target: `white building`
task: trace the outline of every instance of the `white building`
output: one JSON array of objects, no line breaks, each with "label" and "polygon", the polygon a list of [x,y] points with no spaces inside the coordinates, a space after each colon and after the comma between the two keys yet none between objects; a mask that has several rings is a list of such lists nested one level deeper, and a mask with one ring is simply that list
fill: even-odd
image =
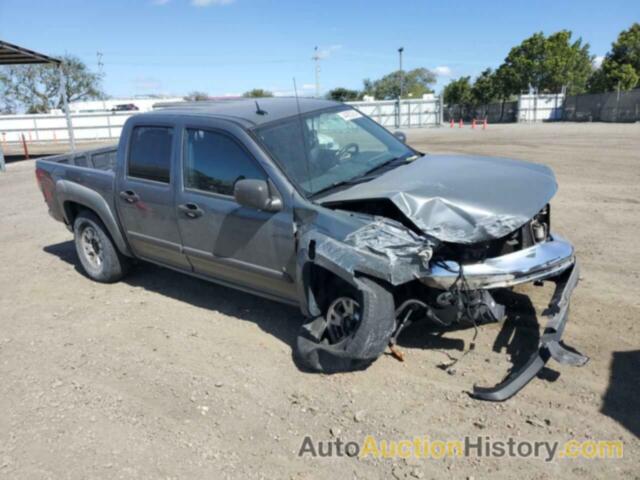
[{"label": "white building", "polygon": [[147,96],[143,97],[121,98],[113,98],[102,100],[81,101],[71,102],[69,106],[71,113],[86,113],[111,111],[122,105],[135,105],[139,112],[143,112],[152,110],[154,104],[162,102],[179,102],[185,100],[181,97]]}]

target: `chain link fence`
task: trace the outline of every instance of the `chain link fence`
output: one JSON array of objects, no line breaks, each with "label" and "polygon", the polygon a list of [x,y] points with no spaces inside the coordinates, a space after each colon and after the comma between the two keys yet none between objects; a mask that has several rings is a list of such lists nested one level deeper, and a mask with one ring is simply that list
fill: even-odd
[{"label": "chain link fence", "polygon": [[591,121],[614,122],[635,122],[640,121],[640,89],[636,89],[628,92],[611,92],[596,94],[585,94],[566,97],[563,107],[562,120],[569,121]]}]

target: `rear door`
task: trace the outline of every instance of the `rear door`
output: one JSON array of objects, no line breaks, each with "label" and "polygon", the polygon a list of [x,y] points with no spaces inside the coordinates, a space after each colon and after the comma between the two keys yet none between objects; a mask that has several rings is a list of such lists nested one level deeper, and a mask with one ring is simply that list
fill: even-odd
[{"label": "rear door", "polygon": [[116,201],[119,215],[129,243],[135,255],[141,258],[178,268],[190,270],[190,264],[182,252],[180,235],[176,217],[173,186],[176,182],[175,166],[179,141],[176,126],[169,122],[157,122],[137,123],[133,121],[122,134],[129,139],[128,145],[121,145],[120,154],[126,157],[120,163],[119,179],[116,191]]},{"label": "rear door", "polygon": [[[258,179],[269,180],[269,176],[251,151],[253,144],[249,145],[225,128],[215,128],[215,120],[200,125],[194,121],[186,124],[183,133],[181,183],[176,193],[177,216],[185,252],[196,272],[234,285],[285,299],[295,299],[295,285],[291,274],[294,257],[294,246],[292,212],[285,198],[283,210],[277,212],[267,212],[244,207],[238,204],[233,197],[233,186],[238,179]],[[276,194],[275,184],[270,183]]]}]

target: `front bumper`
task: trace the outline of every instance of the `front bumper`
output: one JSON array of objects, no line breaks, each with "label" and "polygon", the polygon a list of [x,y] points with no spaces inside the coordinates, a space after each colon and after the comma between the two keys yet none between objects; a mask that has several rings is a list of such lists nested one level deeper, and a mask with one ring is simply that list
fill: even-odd
[{"label": "front bumper", "polygon": [[579,269],[578,264],[574,262],[572,266],[559,275],[548,280],[556,282],[555,290],[547,309],[542,315],[548,319],[538,349],[523,366],[509,375],[505,380],[493,387],[482,387],[474,386],[470,396],[476,398],[491,401],[503,401],[514,395],[536,376],[550,357],[562,364],[581,366],[587,363],[589,358],[573,350],[567,350],[561,340],[568,318],[570,297],[579,280]]},{"label": "front bumper", "polygon": [[474,386],[470,394],[474,398],[490,401],[503,401],[513,396],[525,386],[541,371],[550,357],[561,363],[582,367],[589,359],[575,351],[566,349],[561,340],[568,317],[570,298],[579,280],[579,269],[575,256],[574,248],[568,241],[557,235],[552,235],[549,240],[520,251],[494,258],[488,259],[481,263],[465,265],[461,267],[458,263],[449,261],[432,263],[428,276],[419,279],[427,286],[445,290],[450,289],[463,274],[467,289],[482,290],[510,287],[521,284],[536,281],[551,281],[555,283],[555,291],[543,316],[548,319],[538,348],[524,365],[514,370],[500,383],[493,387],[484,387]]},{"label": "front bumper", "polygon": [[[481,263],[463,265],[463,273],[469,288],[474,289],[487,289],[511,287],[520,284],[549,278],[557,275],[571,267],[575,262],[574,248],[568,241],[557,235],[553,235],[550,240],[519,251],[498,257],[488,259]],[[422,282],[431,287],[442,289],[449,289],[459,276],[459,263],[451,261],[447,261],[440,263],[435,263],[431,266],[429,275],[421,278]]]}]

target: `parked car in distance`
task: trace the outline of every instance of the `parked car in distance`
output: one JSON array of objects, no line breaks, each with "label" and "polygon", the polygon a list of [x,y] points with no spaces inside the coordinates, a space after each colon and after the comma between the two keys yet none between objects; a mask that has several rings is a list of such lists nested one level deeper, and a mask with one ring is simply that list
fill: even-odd
[{"label": "parked car in distance", "polygon": [[129,111],[139,111],[139,108],[134,104],[130,103],[128,104],[119,104],[115,106],[111,109],[112,112]]}]

